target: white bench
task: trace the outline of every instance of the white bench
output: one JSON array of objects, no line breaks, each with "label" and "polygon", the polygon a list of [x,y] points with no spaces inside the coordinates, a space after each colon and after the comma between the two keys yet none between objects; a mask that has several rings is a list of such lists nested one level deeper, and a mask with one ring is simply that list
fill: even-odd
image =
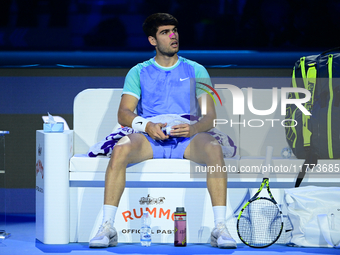
[{"label": "white bench", "polygon": [[[74,117],[73,130],[58,134],[50,134],[37,131],[37,161],[43,162],[44,178],[37,174],[37,238],[42,242],[52,244],[74,242],[87,242],[96,232],[101,221],[102,214],[101,210],[103,202],[105,172],[109,159],[105,157],[90,158],[86,156],[89,147],[101,140],[117,128],[117,110],[119,105],[122,89],[88,89],[79,93],[74,100]],[[152,218],[153,242],[173,243],[173,224],[172,215],[176,208],[183,205],[187,212],[188,243],[208,243],[213,224],[213,217],[210,198],[206,188],[205,178],[191,178],[190,170],[199,165],[184,159],[154,159],[128,166],[126,176],[126,188],[122,196],[115,223],[119,236],[119,242],[139,242],[139,236],[137,232],[140,227],[140,216],[143,211],[150,211]],[[296,158],[284,159],[280,155],[282,148],[287,147],[284,129],[280,122],[285,118],[280,115],[280,105],[271,116],[257,116],[251,113],[246,105],[244,115],[233,115],[232,96],[228,89],[217,89],[224,106],[216,105],[218,119],[228,120],[227,124],[217,125],[217,128],[230,136],[238,147],[236,157],[225,159],[226,166],[232,171],[228,176],[228,196],[227,224],[233,237],[239,242],[236,232],[236,217],[240,208],[258,188],[262,178],[260,173],[244,174],[259,167],[263,162],[266,147],[271,144],[274,148],[272,164],[279,169],[298,169],[304,162]],[[271,177],[271,188],[279,204],[283,204],[284,188],[293,188],[297,172],[291,175],[274,173]],[[254,106],[258,109],[270,109],[272,98],[270,89],[254,89]],[[319,178],[320,175],[307,174],[303,185],[339,186],[339,178]],[[320,160],[320,164],[340,164],[339,160]],[[268,119],[279,119],[273,125]],[[261,124],[261,120],[265,124],[261,127],[250,127]],[[242,90],[247,99],[247,90]]]}]

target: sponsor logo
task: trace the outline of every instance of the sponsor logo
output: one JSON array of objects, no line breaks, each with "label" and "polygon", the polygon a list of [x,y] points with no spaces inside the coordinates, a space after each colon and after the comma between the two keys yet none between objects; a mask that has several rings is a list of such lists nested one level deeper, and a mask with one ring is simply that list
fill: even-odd
[{"label": "sponsor logo", "polygon": [[184,79],[180,78],[180,81],[183,81],[189,79],[189,77],[185,78],[182,78]]},{"label": "sponsor logo", "polygon": [[39,143],[38,150],[38,155],[41,156],[42,152],[42,148],[40,144]]},{"label": "sponsor logo", "polygon": [[131,211],[129,210],[122,212],[122,215],[125,222],[127,222],[130,220],[138,219],[142,217],[144,212],[146,212],[147,212],[152,216],[155,218],[160,218],[158,219],[164,218],[174,221],[174,213],[171,213],[171,210],[169,209],[160,208],[158,209],[155,207],[151,209],[150,210],[147,206],[143,212],[143,208],[139,208],[139,210],[134,209]]},{"label": "sponsor logo", "polygon": [[44,178],[44,168],[42,163],[41,160],[38,160],[36,164],[36,175],[37,177],[40,172],[42,179]]},{"label": "sponsor logo", "polygon": [[44,192],[43,188],[42,188],[38,186],[36,186],[36,191],[41,192],[39,193],[44,193]]},{"label": "sponsor logo", "polygon": [[165,199],[165,197],[153,198],[152,198],[149,193],[147,197],[144,197],[140,198],[139,202],[141,205],[145,204],[149,205],[158,204],[163,204]]},{"label": "sponsor logo", "polygon": [[[174,212],[173,212],[169,209],[162,208],[162,207],[158,208],[154,207],[152,208],[144,207],[146,208],[141,208],[137,209],[135,208],[131,210],[127,210],[121,213],[125,222],[127,222],[136,219],[140,219],[143,215],[145,212],[149,213],[150,217],[162,219],[170,220],[174,221]],[[159,205],[164,203],[165,199],[165,197],[161,197],[155,198],[151,197],[149,193],[146,197],[141,197],[139,201],[140,206],[141,205]]]},{"label": "sponsor logo", "polygon": [[[166,230],[158,229],[156,231],[152,230],[151,231],[152,234],[173,234],[174,232],[174,230],[170,229]],[[125,234],[140,234],[140,229],[122,229],[122,233]]]}]

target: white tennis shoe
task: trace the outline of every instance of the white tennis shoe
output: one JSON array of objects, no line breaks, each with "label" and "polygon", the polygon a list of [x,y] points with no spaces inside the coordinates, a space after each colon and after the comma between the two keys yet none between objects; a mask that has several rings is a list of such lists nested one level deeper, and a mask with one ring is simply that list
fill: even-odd
[{"label": "white tennis shoe", "polygon": [[106,248],[110,246],[116,246],[118,242],[118,237],[116,229],[112,227],[108,220],[106,222],[101,225],[95,237],[90,240],[89,245],[90,248]]},{"label": "white tennis shoe", "polygon": [[231,236],[225,224],[221,222],[222,223],[218,223],[216,227],[212,230],[211,237],[211,243],[210,241],[211,246],[215,247],[224,248],[237,248],[237,246],[236,242]]}]

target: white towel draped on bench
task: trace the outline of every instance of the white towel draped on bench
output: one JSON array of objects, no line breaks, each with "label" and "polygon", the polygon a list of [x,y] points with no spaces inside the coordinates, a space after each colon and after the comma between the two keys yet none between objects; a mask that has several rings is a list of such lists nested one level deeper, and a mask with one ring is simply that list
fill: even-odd
[{"label": "white towel draped on bench", "polygon": [[[110,157],[113,149],[116,143],[123,137],[130,134],[135,133],[140,133],[128,127],[123,127],[116,130],[101,141],[90,147],[88,154],[89,157],[96,157],[102,155]],[[149,118],[147,119],[155,123],[167,123],[167,127],[171,127],[182,123],[193,124],[198,121],[199,117],[187,115],[165,114]],[[213,128],[206,133],[211,134],[219,143],[221,145],[224,157],[229,158],[235,156],[237,148],[232,139],[227,135],[215,128]]]}]

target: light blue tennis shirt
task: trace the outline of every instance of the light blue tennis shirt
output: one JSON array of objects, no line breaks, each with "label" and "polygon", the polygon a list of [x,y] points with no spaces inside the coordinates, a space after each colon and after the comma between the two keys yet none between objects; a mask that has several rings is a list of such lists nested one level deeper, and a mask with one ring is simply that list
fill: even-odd
[{"label": "light blue tennis shirt", "polygon": [[137,114],[145,118],[153,117],[162,114],[188,114],[198,116],[199,112],[197,99],[203,94],[206,87],[198,82],[202,82],[211,86],[210,77],[206,69],[201,65],[195,62],[179,56],[176,64],[170,67],[162,67],[152,58],[131,68],[126,77],[123,90],[123,94],[129,94],[139,99],[137,107]]}]

